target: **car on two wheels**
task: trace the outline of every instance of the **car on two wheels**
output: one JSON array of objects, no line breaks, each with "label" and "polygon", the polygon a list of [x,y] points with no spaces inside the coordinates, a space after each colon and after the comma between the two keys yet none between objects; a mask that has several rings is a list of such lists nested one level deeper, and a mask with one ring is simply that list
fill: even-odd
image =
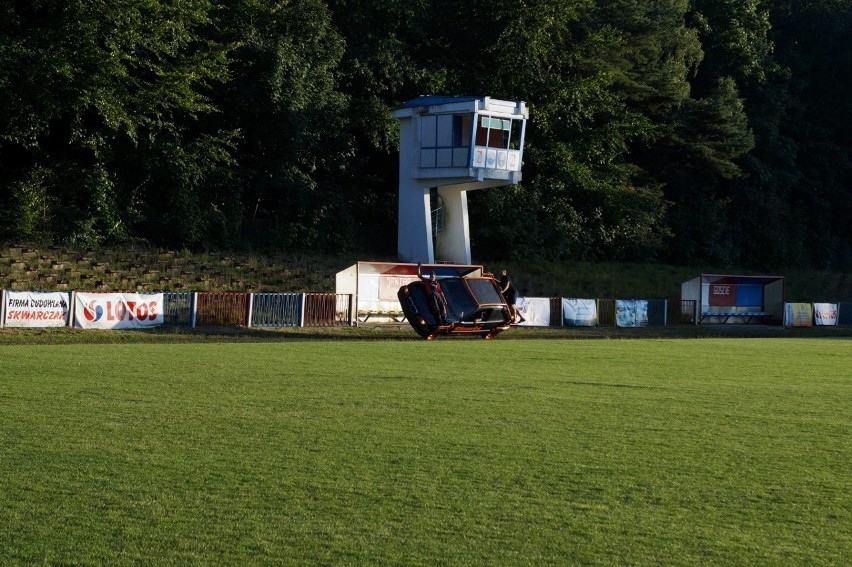
[{"label": "car on two wheels", "polygon": [[417,333],[422,337],[428,340],[444,335],[466,335],[475,334],[488,339],[509,328],[513,322],[512,311],[501,292],[497,280],[490,274],[484,273],[479,276],[465,276],[453,269],[437,269],[436,274],[446,300],[447,308],[446,324],[442,324],[438,316],[431,310],[424,282],[418,280],[400,287],[397,295],[406,318]]}]

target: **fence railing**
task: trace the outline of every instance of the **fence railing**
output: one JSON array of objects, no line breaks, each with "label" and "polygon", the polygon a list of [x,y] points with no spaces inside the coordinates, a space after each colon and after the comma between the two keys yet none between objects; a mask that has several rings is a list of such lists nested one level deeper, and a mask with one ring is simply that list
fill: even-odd
[{"label": "fence railing", "polygon": [[164,292],[164,305],[163,309],[164,319],[164,325],[177,326],[190,326],[193,324],[194,304],[194,294],[191,292]]},{"label": "fence railing", "polygon": [[852,325],[852,302],[841,302],[838,306],[838,325]]},{"label": "fence railing", "polygon": [[550,322],[550,326],[562,326],[563,321],[562,312],[562,297],[555,297],[553,298],[549,298],[551,318]]},{"label": "fence railing", "polygon": [[249,293],[239,292],[199,292],[197,295],[196,316],[195,326],[244,326],[248,324]]},{"label": "fence railing", "polygon": [[348,294],[322,293],[305,293],[303,326],[341,326],[352,324],[350,319],[352,295]]},{"label": "fence railing", "polygon": [[[161,292],[162,296],[162,324],[168,326],[326,327],[352,325],[356,322],[354,315],[355,298],[352,294],[318,293],[179,292]],[[593,325],[604,327],[632,326],[625,315],[636,314],[635,320],[651,326],[683,324],[697,324],[697,301],[676,299],[626,300],[602,298],[593,300],[596,304],[597,320]],[[73,298],[81,292],[24,292],[30,294],[66,294],[62,301],[53,297],[12,297],[18,291],[0,290],[0,326],[39,326],[38,321],[54,321],[64,316],[66,325],[76,326],[75,317],[89,317],[84,313],[80,316],[74,309],[81,308]],[[836,323],[815,322],[816,325],[852,326],[852,302],[838,302]],[[542,325],[563,326],[562,297],[549,299],[550,320]],[[22,320],[32,321],[32,325],[21,325]],[[111,296],[109,292],[87,292]],[[107,297],[106,305],[117,300]]]},{"label": "fence railing", "polygon": [[298,293],[254,293],[252,297],[250,327],[294,327],[302,325],[303,302],[304,294]]},{"label": "fence railing", "polygon": [[598,326],[616,326],[616,299],[607,298],[605,299],[597,299]]},{"label": "fence railing", "polygon": [[341,326],[351,324],[350,309],[352,298],[351,294],[319,293],[262,293],[254,294],[235,292],[202,292],[197,294],[196,317],[195,326],[248,326],[271,327],[298,326]]},{"label": "fence railing", "polygon": [[653,299],[648,301],[648,309],[647,313],[648,317],[648,326],[665,326],[667,321],[667,300],[663,299]]},{"label": "fence railing", "polygon": [[678,321],[682,323],[695,325],[695,315],[697,311],[696,306],[699,303],[693,299],[682,299],[680,302],[680,312]]}]

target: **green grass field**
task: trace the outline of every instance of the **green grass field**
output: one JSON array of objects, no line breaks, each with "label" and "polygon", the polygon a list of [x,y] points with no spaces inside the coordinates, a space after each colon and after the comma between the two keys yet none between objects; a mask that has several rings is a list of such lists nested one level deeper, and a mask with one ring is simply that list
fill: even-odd
[{"label": "green grass field", "polygon": [[852,557],[852,342],[849,338],[721,339],[352,341],[312,340],[170,344],[0,345],[0,552],[3,565],[211,564],[222,565],[841,565]]}]

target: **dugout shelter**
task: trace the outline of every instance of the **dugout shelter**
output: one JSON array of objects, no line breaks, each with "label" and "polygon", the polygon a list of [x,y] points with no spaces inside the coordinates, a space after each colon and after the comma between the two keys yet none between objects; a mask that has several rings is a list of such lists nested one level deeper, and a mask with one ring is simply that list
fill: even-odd
[{"label": "dugout shelter", "polygon": [[682,308],[687,316],[691,309],[695,324],[744,324],[755,323],[782,324],[784,309],[784,276],[758,276],[715,274],[702,274],[683,283],[681,287]]}]

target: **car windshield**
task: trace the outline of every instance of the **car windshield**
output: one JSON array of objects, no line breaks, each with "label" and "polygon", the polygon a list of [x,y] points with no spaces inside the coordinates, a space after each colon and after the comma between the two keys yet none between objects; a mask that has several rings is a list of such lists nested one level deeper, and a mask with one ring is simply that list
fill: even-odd
[{"label": "car windshield", "polygon": [[461,278],[447,278],[440,281],[448,306],[449,310],[453,312],[458,320],[463,320],[469,318],[476,312],[477,305],[471,297],[467,288]]},{"label": "car windshield", "polygon": [[466,281],[476,300],[481,305],[489,305],[502,304],[502,300],[495,285],[493,280],[484,278],[468,278]]}]

